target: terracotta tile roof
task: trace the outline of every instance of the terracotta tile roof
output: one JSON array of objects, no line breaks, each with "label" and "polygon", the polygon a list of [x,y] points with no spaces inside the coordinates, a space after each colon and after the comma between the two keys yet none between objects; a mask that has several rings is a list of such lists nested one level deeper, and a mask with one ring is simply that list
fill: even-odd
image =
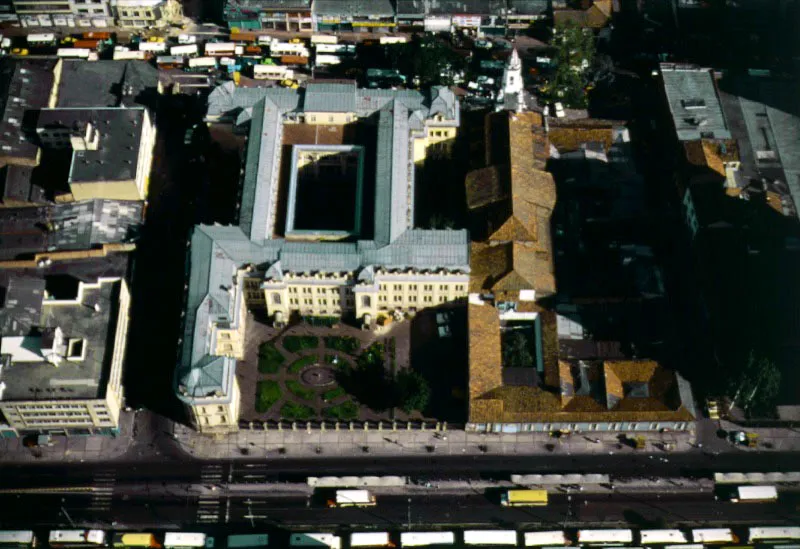
[{"label": "terracotta tile roof", "polygon": [[[518,312],[538,312],[542,321],[543,353],[545,360],[544,384],[538,387],[528,386],[504,386],[502,380],[502,354],[499,311],[491,305],[468,305],[469,338],[469,421],[473,423],[563,422],[689,421],[695,419],[680,399],[676,375],[653,361],[608,361],[589,364],[588,376],[593,387],[592,394],[563,394],[566,386],[576,386],[571,362],[557,360],[557,337],[551,337],[555,332],[555,315],[532,302],[518,302]],[[626,383],[646,384],[648,391],[636,396],[626,396]],[[610,393],[614,399],[603,400]],[[603,394],[598,393],[597,388],[603,388]]]},{"label": "terracotta tile roof", "polygon": [[613,140],[613,129],[611,125],[604,125],[600,127],[554,126],[549,127],[548,135],[549,143],[562,153],[579,150],[584,144],[594,142],[602,143],[604,150],[607,151],[611,147]]},{"label": "terracotta tile roof", "polygon": [[477,209],[508,198],[509,193],[508,189],[509,185],[509,169],[508,165],[495,165],[471,171],[466,175],[466,188],[467,204],[469,209]]},{"label": "terracotta tile roof", "polygon": [[739,159],[737,142],[734,140],[716,140],[704,139],[702,140],[687,141],[683,143],[685,155],[688,163],[694,166],[702,167],[706,167],[725,177],[725,172],[724,163],[738,161]]},{"label": "terracotta tile roof", "polygon": [[518,290],[533,289],[543,294],[551,294],[555,292],[555,280],[552,262],[548,251],[540,250],[537,246],[518,242],[508,242],[501,244],[473,243],[471,247],[470,276],[470,292],[520,292]]}]

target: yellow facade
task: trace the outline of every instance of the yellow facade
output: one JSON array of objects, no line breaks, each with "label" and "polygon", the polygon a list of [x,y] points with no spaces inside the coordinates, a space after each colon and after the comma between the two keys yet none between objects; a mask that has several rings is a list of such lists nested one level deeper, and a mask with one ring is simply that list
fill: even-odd
[{"label": "yellow facade", "polygon": [[214,403],[213,399],[202,399],[203,404],[188,407],[192,414],[192,422],[199,432],[206,434],[225,434],[238,430],[238,421],[241,393],[235,376],[230,398],[220,399],[220,403]]},{"label": "yellow facade", "polygon": [[141,198],[134,179],[124,181],[104,182],[71,183],[70,186],[72,197],[77,201],[95,199],[134,200],[140,200]]},{"label": "yellow facade", "polygon": [[357,119],[357,115],[353,113],[315,112],[305,112],[304,117],[305,117],[304,122],[310,125],[343,125],[353,122]]}]

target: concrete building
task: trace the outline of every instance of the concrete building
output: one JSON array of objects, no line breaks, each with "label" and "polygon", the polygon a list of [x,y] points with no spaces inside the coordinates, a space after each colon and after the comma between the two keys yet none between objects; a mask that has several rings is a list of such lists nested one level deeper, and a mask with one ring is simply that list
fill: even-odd
[{"label": "concrete building", "polygon": [[120,410],[123,405],[122,368],[126,345],[130,302],[128,283],[128,259],[131,246],[113,244],[92,252],[53,252],[36,255],[33,261],[0,261],[0,279],[5,295],[0,315],[0,411],[8,424],[19,434],[114,434],[118,431]]},{"label": "concrete building", "polygon": [[223,16],[231,29],[250,30],[266,29],[288,31],[309,31],[314,29],[312,14],[312,0],[226,0],[223,10]]},{"label": "concrete building", "polygon": [[52,26],[69,27],[77,27],[85,29],[113,27],[115,20],[109,0],[12,0],[21,25],[25,27],[48,27]]},{"label": "concrete building", "polygon": [[111,5],[118,27],[131,28],[164,27],[174,23],[181,23],[183,16],[182,4],[176,0],[111,0]]},{"label": "concrete building", "polygon": [[396,7],[398,25],[403,31],[423,30],[431,32],[448,32],[452,30],[467,31],[484,34],[503,34],[528,28],[533,22],[547,17],[548,5],[547,0],[397,0]]},{"label": "concrete building", "polygon": [[313,0],[312,13],[315,30],[324,31],[370,32],[390,32],[396,28],[395,9],[390,0]]},{"label": "concrete building", "polygon": [[178,396],[186,404],[197,430],[213,434],[237,429],[239,391],[235,381],[235,363],[240,356],[247,309],[260,308],[278,324],[286,322],[291,315],[350,317],[370,326],[381,316],[412,314],[422,308],[466,299],[469,281],[469,251],[466,231],[414,229],[414,166],[432,152],[443,153],[455,136],[460,120],[457,100],[449,90],[437,87],[428,92],[357,89],[354,83],[311,83],[305,90],[237,88],[230,83],[218,87],[209,97],[208,120],[230,120],[249,129],[238,227],[196,226],[191,240],[190,269],[182,353],[176,380]]}]

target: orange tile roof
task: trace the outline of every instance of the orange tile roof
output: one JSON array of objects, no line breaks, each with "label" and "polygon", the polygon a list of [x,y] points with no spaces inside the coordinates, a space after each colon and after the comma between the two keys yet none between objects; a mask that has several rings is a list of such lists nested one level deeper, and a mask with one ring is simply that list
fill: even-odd
[{"label": "orange tile roof", "polygon": [[726,176],[725,171],[724,163],[729,162],[734,162],[739,160],[738,147],[736,140],[719,140],[703,139],[684,142],[684,150],[687,161],[694,166],[707,167],[722,176]]},{"label": "orange tile roof", "polygon": [[604,150],[607,151],[611,147],[613,140],[613,128],[610,124],[599,127],[558,125],[550,127],[548,133],[549,142],[561,153],[575,151],[581,149],[582,145],[592,142],[602,143]]},{"label": "orange tile roof", "polygon": [[552,262],[548,251],[540,250],[537,246],[518,242],[508,242],[500,244],[473,243],[471,247],[470,274],[470,292],[519,292],[519,290],[534,289],[542,294],[551,294],[555,292],[555,280]]},{"label": "orange tile roof", "polygon": [[468,320],[470,329],[468,353],[469,361],[469,391],[470,399],[477,397],[502,384],[501,360],[502,362],[499,316],[498,311],[491,305],[472,305],[468,305]]}]

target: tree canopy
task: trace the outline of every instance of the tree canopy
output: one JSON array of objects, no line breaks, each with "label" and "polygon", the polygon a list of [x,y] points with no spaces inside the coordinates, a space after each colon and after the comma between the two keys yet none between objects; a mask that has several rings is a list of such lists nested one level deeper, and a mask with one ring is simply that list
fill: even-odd
[{"label": "tree canopy", "polygon": [[592,32],[588,32],[571,22],[560,24],[554,29],[552,44],[556,49],[554,57],[555,71],[543,90],[544,95],[546,100],[562,102],[566,107],[585,108],[588,103],[586,88],[589,82],[589,68],[593,62],[595,53],[594,36]]},{"label": "tree canopy", "polygon": [[751,352],[747,361],[741,370],[731,377],[727,392],[728,396],[732,399],[731,407],[739,406],[747,415],[769,415],[773,413],[776,400],[780,387],[781,373],[775,363],[765,357],[757,357],[755,353]]}]

